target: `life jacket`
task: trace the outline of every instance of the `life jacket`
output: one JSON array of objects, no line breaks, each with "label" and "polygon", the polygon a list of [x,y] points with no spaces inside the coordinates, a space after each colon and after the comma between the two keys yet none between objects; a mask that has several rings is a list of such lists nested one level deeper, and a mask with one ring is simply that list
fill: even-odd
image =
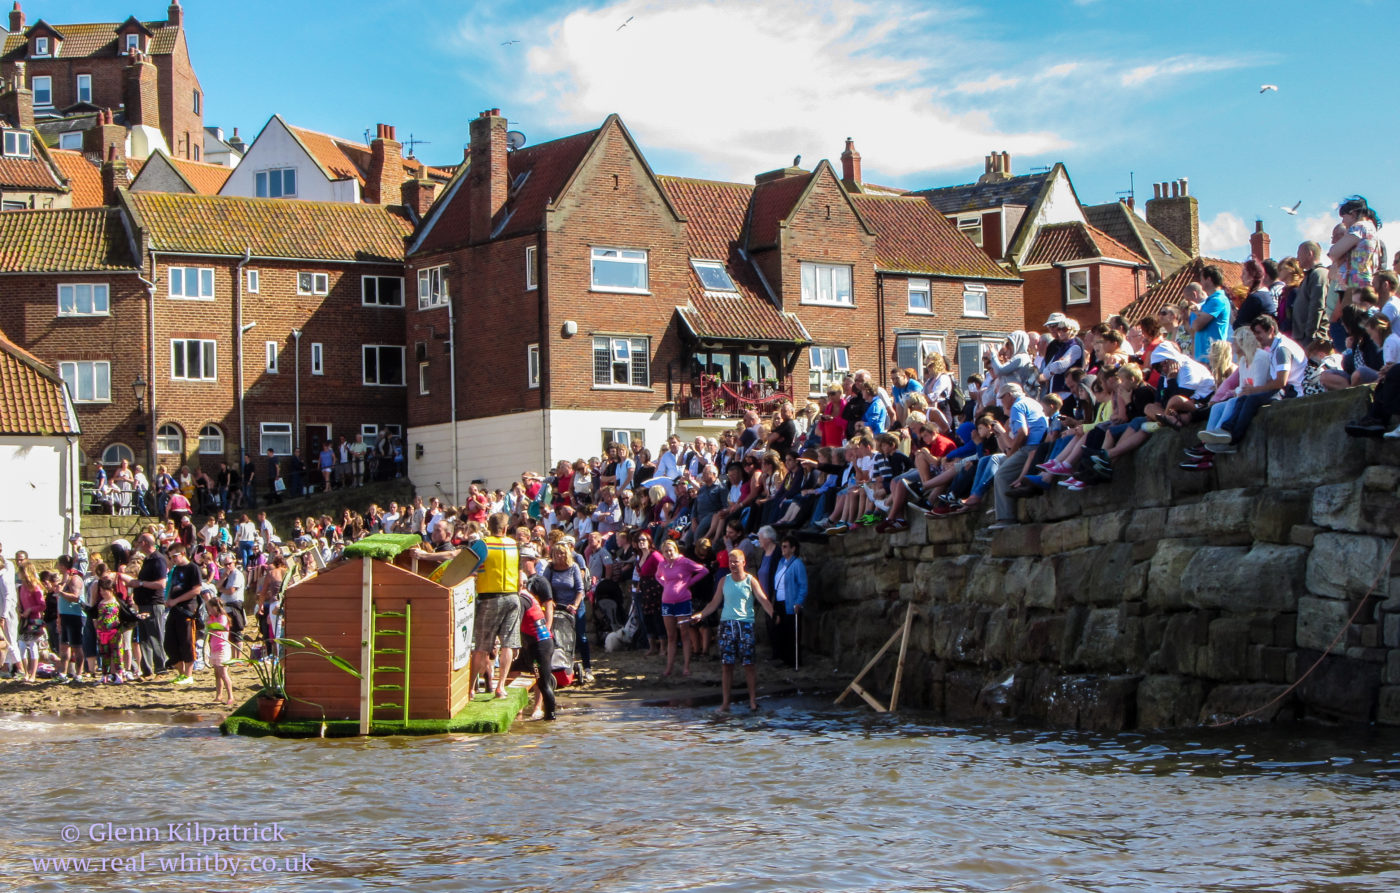
[{"label": "life jacket", "polygon": [[513,538],[504,537],[484,536],[483,540],[487,547],[487,556],[477,578],[477,593],[517,593],[520,587],[519,574],[519,556],[518,545]]}]

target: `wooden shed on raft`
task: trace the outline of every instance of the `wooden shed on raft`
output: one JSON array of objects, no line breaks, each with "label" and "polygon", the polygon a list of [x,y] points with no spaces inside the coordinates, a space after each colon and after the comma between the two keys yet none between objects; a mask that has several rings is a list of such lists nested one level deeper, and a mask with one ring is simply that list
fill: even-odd
[{"label": "wooden shed on raft", "polygon": [[475,603],[475,581],[471,578],[449,589],[398,564],[413,564],[404,550],[377,552],[395,563],[380,557],[351,556],[285,591],[283,606],[286,635],[293,638],[311,637],[361,671],[359,680],[325,661],[289,654],[284,669],[288,697],[283,718],[320,720],[323,712],[327,720],[359,720],[362,734],[367,734],[375,721],[452,718],[468,704],[470,694],[469,663]]}]

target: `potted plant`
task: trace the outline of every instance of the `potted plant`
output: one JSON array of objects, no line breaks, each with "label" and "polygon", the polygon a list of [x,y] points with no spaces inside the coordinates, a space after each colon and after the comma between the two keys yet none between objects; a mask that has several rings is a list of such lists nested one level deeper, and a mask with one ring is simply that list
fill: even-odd
[{"label": "potted plant", "polygon": [[[273,645],[265,659],[239,658],[229,661],[230,664],[245,664],[252,667],[259,681],[258,708],[259,719],[266,722],[275,722],[279,719],[288,697],[285,687],[285,661],[293,655],[306,654],[320,657],[356,678],[361,678],[361,673],[345,659],[329,651],[316,640],[309,637],[299,640],[293,638],[281,637],[274,640]],[[303,698],[294,698],[320,708],[320,705]]]}]

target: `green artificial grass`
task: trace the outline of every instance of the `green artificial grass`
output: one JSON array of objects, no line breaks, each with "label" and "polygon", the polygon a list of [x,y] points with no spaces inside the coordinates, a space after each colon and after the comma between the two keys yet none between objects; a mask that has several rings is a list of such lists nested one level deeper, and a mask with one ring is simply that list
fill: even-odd
[{"label": "green artificial grass", "polygon": [[[517,714],[528,705],[530,696],[527,688],[511,686],[505,699],[479,695],[457,714],[449,719],[377,720],[371,725],[370,735],[377,736],[446,734],[451,733],[482,734],[504,733],[509,730]],[[292,720],[274,723],[263,722],[258,717],[257,697],[255,696],[226,718],[220,727],[222,733],[254,737],[311,738],[322,736],[320,720]],[[328,720],[325,724],[324,738],[358,737],[359,732],[358,720]]]},{"label": "green artificial grass", "polygon": [[379,533],[364,538],[346,546],[343,551],[344,558],[360,558],[367,557],[391,562],[401,553],[422,545],[422,539],[416,534]]}]

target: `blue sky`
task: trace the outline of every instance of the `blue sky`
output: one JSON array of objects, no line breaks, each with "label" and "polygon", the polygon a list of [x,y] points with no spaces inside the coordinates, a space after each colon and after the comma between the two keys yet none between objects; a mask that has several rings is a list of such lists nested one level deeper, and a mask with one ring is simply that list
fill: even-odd
[{"label": "blue sky", "polygon": [[[867,181],[913,188],[974,180],[988,150],[1010,151],[1016,173],[1063,160],[1085,203],[1110,201],[1135,178],[1139,203],[1150,197],[1152,182],[1186,177],[1200,204],[1205,251],[1242,258],[1255,217],[1261,217],[1281,257],[1304,235],[1326,240],[1339,198],[1359,191],[1385,218],[1400,217],[1400,185],[1395,162],[1400,123],[1389,52],[1400,40],[1400,18],[1390,0],[1354,0],[1334,13],[1305,2],[1078,0],[922,3],[783,0],[494,4],[423,0],[212,4],[187,2],[186,19],[193,58],[206,93],[206,121],[251,139],[274,112],[299,125],[358,139],[381,120],[429,142],[416,153],[427,162],[458,160],[471,116],[496,106],[534,143],[594,127],[610,112],[618,111],[660,173],[741,180],[802,155],[804,167],[838,156],[847,135],[857,140]],[[97,3],[27,1],[29,20],[88,21],[98,17]],[[103,3],[101,18],[163,18],[162,4],[130,9]],[[1302,201],[1296,218],[1279,209]]]}]

